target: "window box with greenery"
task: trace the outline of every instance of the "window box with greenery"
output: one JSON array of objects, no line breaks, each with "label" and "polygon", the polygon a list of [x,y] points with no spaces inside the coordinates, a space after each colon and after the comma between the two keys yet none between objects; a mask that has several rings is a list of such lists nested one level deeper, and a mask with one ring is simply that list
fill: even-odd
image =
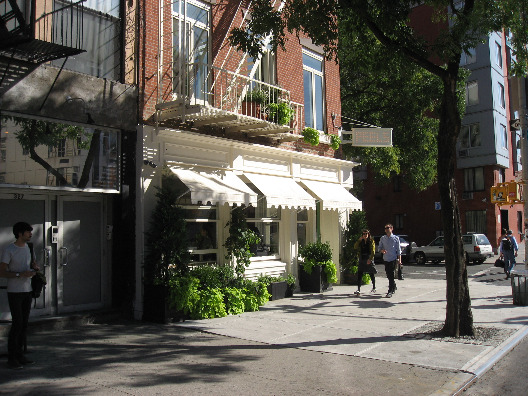
[{"label": "window box with greenery", "polygon": [[322,292],[327,290],[331,290],[331,284],[337,282],[336,267],[332,260],[332,251],[329,243],[316,242],[314,243],[309,243],[299,249],[299,283],[302,292]]},{"label": "window box with greenery", "polygon": [[320,135],[319,131],[315,129],[310,127],[305,127],[302,133],[304,141],[312,146],[318,146],[320,141]]},{"label": "window box with greenery", "polygon": [[178,312],[169,309],[168,300],[170,280],[175,276],[184,276],[188,271],[189,255],[186,236],[186,224],[183,210],[176,205],[177,193],[168,187],[162,187],[156,192],[157,203],[151,217],[150,228],[146,235],[146,253],[144,263],[144,293],[143,320],[161,323],[168,323],[172,317],[178,316]]}]

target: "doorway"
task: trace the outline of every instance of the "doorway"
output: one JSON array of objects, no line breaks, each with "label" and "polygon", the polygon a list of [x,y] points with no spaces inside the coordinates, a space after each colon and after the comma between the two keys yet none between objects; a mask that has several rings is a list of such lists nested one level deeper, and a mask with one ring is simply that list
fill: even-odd
[{"label": "doorway", "polygon": [[[104,304],[104,292],[103,287],[106,283],[107,264],[103,258],[103,235],[104,203],[102,195],[90,195],[54,193],[38,193],[19,190],[11,192],[3,191],[0,195],[0,204],[3,214],[0,218],[0,249],[14,241],[12,226],[19,221],[25,221],[32,225],[34,250],[39,264],[47,279],[47,284],[31,313],[32,317],[41,316],[101,308]],[[2,278],[0,282],[0,320],[9,320],[10,316],[6,290],[7,280]]]}]

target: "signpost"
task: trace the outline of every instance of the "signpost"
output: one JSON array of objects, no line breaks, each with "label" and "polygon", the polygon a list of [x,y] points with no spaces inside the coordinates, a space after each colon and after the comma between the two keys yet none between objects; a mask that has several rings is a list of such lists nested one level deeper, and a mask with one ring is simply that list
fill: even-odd
[{"label": "signpost", "polygon": [[392,128],[366,127],[368,128],[353,128],[349,131],[340,131],[340,135],[351,135],[351,140],[342,140],[342,144],[350,144],[359,147],[392,147]]}]

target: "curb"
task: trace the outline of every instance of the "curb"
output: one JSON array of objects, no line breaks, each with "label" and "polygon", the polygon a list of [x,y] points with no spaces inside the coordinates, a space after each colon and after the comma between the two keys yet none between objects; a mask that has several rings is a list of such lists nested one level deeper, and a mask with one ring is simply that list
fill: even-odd
[{"label": "curb", "polygon": [[461,372],[454,376],[452,380],[445,384],[438,390],[429,395],[431,396],[448,395],[456,396],[459,395],[475,382],[479,378],[492,368],[495,364],[519,344],[528,334],[528,326],[524,326],[500,345],[495,348],[491,353],[492,355],[488,358],[484,358],[482,363],[472,372]]}]

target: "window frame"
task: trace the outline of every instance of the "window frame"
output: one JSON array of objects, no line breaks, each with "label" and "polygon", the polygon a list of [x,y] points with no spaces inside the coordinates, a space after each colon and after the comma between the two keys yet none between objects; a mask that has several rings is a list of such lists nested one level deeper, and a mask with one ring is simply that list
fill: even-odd
[{"label": "window frame", "polygon": [[[171,14],[172,63],[173,75],[173,92],[175,95],[179,94],[180,84],[184,84],[182,93],[187,96],[190,96],[199,102],[207,102],[206,92],[209,92],[209,86],[205,87],[202,92],[197,92],[198,84],[203,83],[204,86],[210,84],[208,80],[209,63],[211,59],[212,31],[212,22],[211,5],[203,1],[197,0],[180,0],[172,3]],[[205,61],[196,59],[195,48],[195,28],[207,32],[205,56]],[[177,3],[185,5],[190,5],[206,12],[207,16],[207,23],[191,18],[188,14],[188,12],[183,14],[175,10]],[[191,93],[186,91],[192,88],[187,86],[189,78],[194,73],[194,82]],[[193,65],[198,63],[205,65],[194,70],[191,67],[185,68],[185,64]],[[182,70],[182,77],[179,76],[179,70]],[[180,62],[185,62],[181,66]],[[183,37],[179,36],[183,33]],[[184,44],[184,48],[180,47]]]},{"label": "window frame", "polygon": [[472,168],[464,168],[464,192],[476,192],[485,191],[484,168],[482,167],[476,167]]},{"label": "window frame", "polygon": [[[185,217],[186,224],[197,224],[201,223],[214,224],[215,232],[214,239],[215,237],[216,247],[203,249],[198,248],[198,246],[190,246],[191,242],[189,239],[189,245],[188,252],[191,254],[191,265],[203,264],[206,263],[219,262],[220,252],[220,241],[219,226],[220,222],[219,215],[219,209],[218,205],[190,204],[186,203],[184,204],[178,204],[185,212],[187,215],[188,211],[215,211],[215,217],[214,219],[199,217],[201,216],[191,217]],[[204,256],[213,254],[217,255],[214,260],[202,259]],[[199,256],[197,260],[192,259],[192,256]],[[187,236],[190,236],[189,232]]]},{"label": "window frame", "polygon": [[505,90],[504,85],[499,82],[497,82],[498,86],[498,101],[501,108],[504,109],[506,108],[505,94]]},{"label": "window frame", "polygon": [[[480,127],[480,123],[471,123],[473,124],[462,125],[460,135],[459,141],[461,150],[462,149],[478,147],[482,146],[482,141]],[[478,128],[478,134],[475,134],[475,136],[478,136],[478,144],[473,145],[473,138],[474,134],[473,131]],[[466,129],[467,127],[467,131],[463,131]],[[464,135],[468,136],[464,138]],[[468,144],[464,144],[465,141]]]},{"label": "window frame", "polygon": [[[479,104],[478,85],[478,81],[474,80],[466,83],[465,97],[466,101],[466,106],[472,106],[477,105]],[[474,97],[475,99],[473,100],[470,99]]]},{"label": "window frame", "polygon": [[495,61],[497,65],[498,66],[502,69],[503,58],[502,57],[502,46],[497,42],[495,42]]},{"label": "window frame", "polygon": [[[325,73],[324,56],[316,53],[306,48],[302,48],[303,62],[303,74],[304,96],[304,117],[305,127],[311,127],[319,131],[324,132],[326,129],[326,124],[325,107],[326,102],[325,87],[326,87],[325,80]],[[304,63],[304,56],[308,56],[321,63],[321,71],[315,69]],[[318,109],[316,83],[316,76],[321,77],[321,109]],[[307,110],[309,105],[306,100],[309,93],[311,97],[311,107],[312,121],[310,124],[306,118],[308,113]],[[304,78],[305,72],[310,74],[311,86],[311,90],[308,94],[307,88],[304,83]],[[316,128],[320,122],[321,128]],[[317,114],[319,110],[321,114]]]},{"label": "window frame", "polygon": [[467,233],[471,232],[481,234],[486,234],[486,210],[470,210],[465,212],[466,232]]},{"label": "window frame", "polygon": [[499,129],[500,127],[501,145],[502,148],[507,150],[509,146],[508,145],[508,134],[506,126],[502,124],[500,124]]}]

